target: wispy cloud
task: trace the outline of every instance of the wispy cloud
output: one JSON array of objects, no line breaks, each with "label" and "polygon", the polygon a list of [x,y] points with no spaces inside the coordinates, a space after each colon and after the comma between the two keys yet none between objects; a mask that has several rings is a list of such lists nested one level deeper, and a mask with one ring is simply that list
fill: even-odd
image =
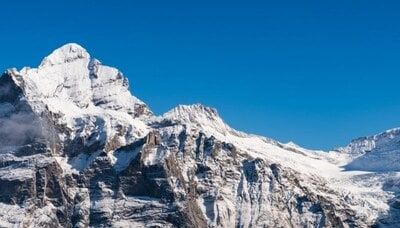
[{"label": "wispy cloud", "polygon": [[16,113],[0,118],[0,146],[16,146],[23,145],[33,140],[41,135],[41,126],[39,120],[35,117],[33,113],[23,112],[25,113]]}]

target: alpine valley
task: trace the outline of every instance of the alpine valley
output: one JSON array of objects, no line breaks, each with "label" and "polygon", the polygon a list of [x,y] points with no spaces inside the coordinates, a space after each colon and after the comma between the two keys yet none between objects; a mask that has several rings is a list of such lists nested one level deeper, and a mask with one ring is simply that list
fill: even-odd
[{"label": "alpine valley", "polygon": [[220,117],[215,109],[196,104],[192,105],[181,105],[160,116],[154,115],[144,102],[132,95],[128,87],[128,81],[119,70],[102,64],[99,60],[91,57],[85,49],[76,44],[66,44],[45,57],[37,68],[9,69],[0,78],[0,227],[236,227],[400,227],[400,129],[392,129],[379,134],[353,140],[349,145],[330,151],[317,151],[305,149],[293,143],[283,143],[264,137],[240,132],[227,125]]}]

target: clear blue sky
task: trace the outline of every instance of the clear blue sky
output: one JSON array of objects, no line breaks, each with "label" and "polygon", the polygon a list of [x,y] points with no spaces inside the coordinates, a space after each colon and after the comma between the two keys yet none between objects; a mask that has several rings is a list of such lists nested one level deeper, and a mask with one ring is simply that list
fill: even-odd
[{"label": "clear blue sky", "polygon": [[187,104],[199,102],[217,108],[222,117],[232,126],[240,130],[263,135],[285,142],[290,140],[309,148],[330,148],[346,144],[353,138],[400,126],[400,95],[399,91],[400,75],[400,3],[396,1],[198,1],[89,1],[4,1],[0,3],[1,13],[0,32],[0,68],[4,70],[10,67],[35,66],[53,49],[67,42],[77,42],[87,48],[91,54],[106,64],[119,68],[129,79],[134,94],[146,102],[156,114],[160,114],[180,103]]}]

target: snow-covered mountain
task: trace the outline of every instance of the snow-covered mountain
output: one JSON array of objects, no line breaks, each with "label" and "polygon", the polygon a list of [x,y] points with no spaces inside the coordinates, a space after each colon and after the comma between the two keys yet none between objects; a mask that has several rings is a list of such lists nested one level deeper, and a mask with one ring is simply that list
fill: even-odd
[{"label": "snow-covered mountain", "polygon": [[199,105],[181,105],[160,116],[154,115],[147,105],[130,93],[127,80],[119,70],[105,65],[90,56],[86,50],[77,44],[67,44],[47,56],[37,68],[9,69],[0,78],[0,227],[373,227],[398,227],[400,223],[399,173],[400,141],[400,129],[393,129],[377,135],[354,140],[346,147],[327,152],[308,150],[293,143],[286,144],[267,138],[238,131],[227,125],[214,109]]}]

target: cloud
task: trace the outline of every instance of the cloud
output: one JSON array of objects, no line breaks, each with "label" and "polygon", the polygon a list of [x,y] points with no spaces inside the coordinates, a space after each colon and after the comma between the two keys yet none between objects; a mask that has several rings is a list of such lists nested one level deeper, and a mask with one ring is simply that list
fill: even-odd
[{"label": "cloud", "polygon": [[0,85],[0,94],[3,95],[8,95],[11,91],[12,88],[11,87],[9,84],[3,84],[5,85]]},{"label": "cloud", "polygon": [[42,133],[42,127],[39,120],[35,116],[33,113],[23,112],[18,113],[14,113],[8,116],[0,117],[0,147],[5,146],[18,146],[26,144],[33,141],[36,138],[41,137]]},{"label": "cloud", "polygon": [[42,130],[41,122],[30,109],[26,109],[23,102],[18,98],[20,94],[16,88],[11,78],[6,75],[2,75],[0,78],[0,147],[15,146],[20,146],[26,144],[43,135]]}]

